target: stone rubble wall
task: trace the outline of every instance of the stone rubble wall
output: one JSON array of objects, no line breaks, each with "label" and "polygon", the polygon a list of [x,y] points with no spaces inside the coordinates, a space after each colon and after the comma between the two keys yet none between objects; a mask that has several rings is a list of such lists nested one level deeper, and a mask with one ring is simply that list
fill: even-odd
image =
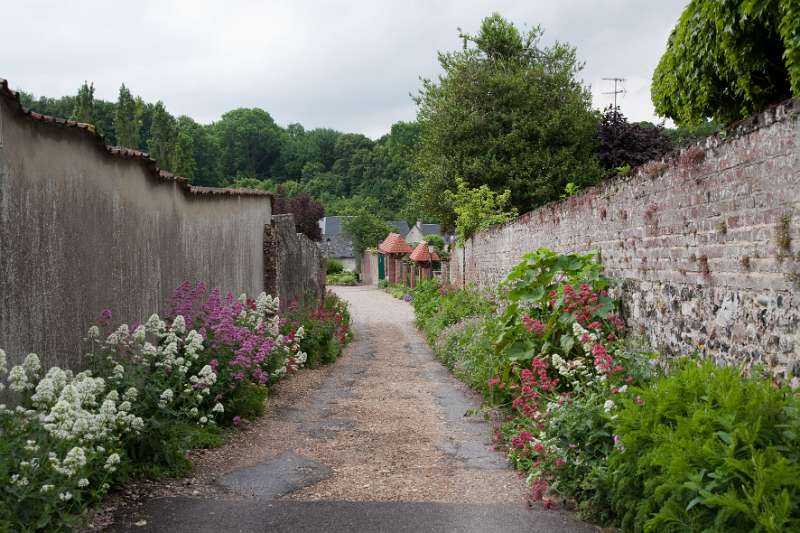
[{"label": "stone rubble wall", "polygon": [[702,348],[720,361],[761,362],[778,371],[800,372],[800,158],[800,100],[791,100],[748,119],[725,133],[705,140],[659,162],[651,162],[636,169],[631,176],[613,178],[565,200],[543,206],[512,221],[483,231],[451,254],[450,282],[459,285],[465,281],[489,289],[501,281],[523,254],[544,246],[560,252],[597,250],[608,275],[620,279],[625,316],[634,336],[641,336],[652,348],[668,354],[690,353]]}]

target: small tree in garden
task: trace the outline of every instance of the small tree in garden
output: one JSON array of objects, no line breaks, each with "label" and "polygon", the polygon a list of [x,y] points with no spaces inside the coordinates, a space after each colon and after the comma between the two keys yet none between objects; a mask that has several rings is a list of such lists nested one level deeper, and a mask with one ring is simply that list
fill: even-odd
[{"label": "small tree in garden", "polygon": [[395,230],[380,218],[365,208],[360,208],[347,212],[348,218],[344,219],[343,224],[345,232],[351,237],[353,243],[353,247],[356,257],[360,257],[367,248],[374,247],[390,233]]},{"label": "small tree in garden", "polygon": [[500,194],[492,191],[486,184],[474,189],[468,187],[467,183],[462,178],[456,178],[456,191],[445,191],[445,198],[449,203],[456,216],[456,230],[457,240],[460,245],[479,231],[492,225],[501,223],[512,219],[517,215],[516,209],[505,210],[510,202],[510,191],[506,190]]},{"label": "small tree in garden", "polygon": [[795,0],[692,0],[684,11],[667,44],[667,49],[653,74],[652,99],[658,114],[671,118],[680,124],[697,124],[708,118],[727,123],[744,117],[782,99],[800,95],[800,4]]},{"label": "small tree in garden", "polygon": [[310,239],[316,241],[320,241],[322,237],[321,229],[319,226],[319,220],[325,216],[325,211],[323,206],[308,194],[303,192],[290,196],[284,186],[278,186],[275,192],[275,197],[274,210],[276,214],[286,214],[291,213],[294,217],[296,231],[305,235]]},{"label": "small tree in garden", "polygon": [[605,111],[598,129],[599,144],[598,151],[598,157],[602,165],[607,169],[611,169],[627,165],[634,167],[654,159],[659,159],[673,148],[671,139],[662,126],[658,126],[629,123],[626,117],[616,108],[609,106]]}]

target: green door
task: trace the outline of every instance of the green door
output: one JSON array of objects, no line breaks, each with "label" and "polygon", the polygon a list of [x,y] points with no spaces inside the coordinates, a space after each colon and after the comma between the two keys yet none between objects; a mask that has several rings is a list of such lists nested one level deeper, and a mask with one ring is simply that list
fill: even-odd
[{"label": "green door", "polygon": [[379,254],[378,257],[378,280],[384,280],[385,278],[385,269],[384,260],[385,256],[383,254]]}]

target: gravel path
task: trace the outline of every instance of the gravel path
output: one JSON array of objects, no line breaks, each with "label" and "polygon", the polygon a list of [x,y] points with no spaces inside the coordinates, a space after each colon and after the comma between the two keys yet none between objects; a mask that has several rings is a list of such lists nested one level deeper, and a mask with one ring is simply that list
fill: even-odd
[{"label": "gravel path", "polygon": [[[466,410],[480,406],[480,400],[437,362],[414,327],[412,307],[379,290],[362,287],[335,287],[335,291],[350,303],[356,337],[344,356],[328,367],[306,370],[273,388],[267,415],[230,439],[222,448],[194,453],[194,477],[184,481],[138,484],[110,503],[105,516],[118,515],[111,530],[129,531],[594,531],[593,527],[577,521],[568,514],[525,505],[525,481],[506,466],[504,457],[491,449],[491,428],[482,418],[465,416]],[[131,500],[144,502],[131,507]]]}]

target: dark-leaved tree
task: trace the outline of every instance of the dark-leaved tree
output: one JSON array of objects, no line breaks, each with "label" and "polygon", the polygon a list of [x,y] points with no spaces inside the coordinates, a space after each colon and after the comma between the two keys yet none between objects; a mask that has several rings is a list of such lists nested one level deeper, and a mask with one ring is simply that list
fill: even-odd
[{"label": "dark-leaved tree", "polygon": [[598,128],[599,145],[598,150],[598,157],[604,168],[611,169],[627,165],[635,167],[653,159],[658,159],[671,150],[673,146],[671,138],[662,126],[634,123],[629,123],[618,107],[609,106],[605,111]]},{"label": "dark-leaved tree", "polygon": [[285,186],[278,186],[275,191],[275,196],[273,208],[275,214],[293,214],[296,231],[305,235],[310,239],[314,241],[320,241],[322,236],[319,221],[326,215],[323,206],[308,194],[303,192],[290,196]]}]

